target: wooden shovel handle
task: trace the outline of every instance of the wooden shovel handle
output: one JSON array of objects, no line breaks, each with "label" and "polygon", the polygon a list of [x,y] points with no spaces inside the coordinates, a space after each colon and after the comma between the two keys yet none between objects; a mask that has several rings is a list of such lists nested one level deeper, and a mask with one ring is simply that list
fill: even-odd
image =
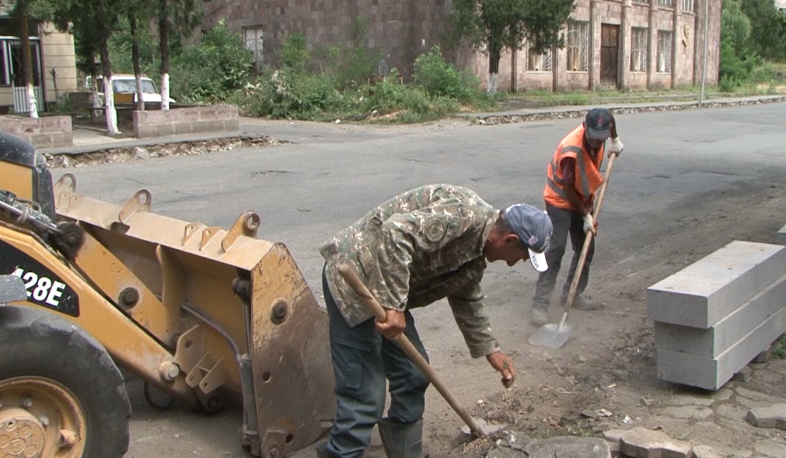
[{"label": "wooden shovel handle", "polygon": [[[479,437],[483,437],[486,435],[468,412],[453,395],[447,387],[439,378],[434,370],[406,336],[402,332],[395,341],[402,350],[426,376],[430,382],[439,392],[448,403],[467,425],[473,433]],[[373,314],[377,321],[385,322],[387,318],[387,313],[349,265],[344,264],[339,267],[339,271],[342,276],[361,299],[362,304]]]},{"label": "wooden shovel handle", "polygon": [[[594,235],[591,230],[586,233],[585,241],[582,248],[578,262],[565,303],[563,311],[563,316],[559,328],[562,328],[568,312],[572,305],[584,265],[585,260]],[[593,220],[597,221],[610,177],[616,155],[614,153],[609,159],[602,185],[598,194],[598,199],[593,212]]]}]

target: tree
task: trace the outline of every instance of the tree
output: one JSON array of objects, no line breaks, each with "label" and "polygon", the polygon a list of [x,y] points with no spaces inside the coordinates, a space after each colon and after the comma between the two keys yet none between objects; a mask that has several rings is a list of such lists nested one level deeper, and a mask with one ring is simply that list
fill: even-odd
[{"label": "tree", "polygon": [[496,82],[502,50],[506,48],[519,49],[525,42],[535,52],[543,52],[554,47],[564,46],[564,40],[560,32],[561,28],[567,21],[574,7],[574,0],[454,0],[453,5],[454,10],[451,15],[452,31],[450,38],[452,42],[457,43],[465,40],[475,48],[487,53],[489,57],[489,74],[488,91],[496,92]]},{"label": "tree", "polygon": [[719,75],[721,79],[721,84],[733,87],[745,79],[755,65],[757,60],[756,54],[751,48],[751,24],[749,19],[741,10],[740,0],[727,0],[723,2],[721,32],[721,46]]},{"label": "tree", "polygon": [[16,20],[20,40],[22,68],[16,70],[21,73],[21,81],[23,81],[26,89],[25,93],[29,111],[29,116],[34,119],[38,119],[38,109],[34,89],[34,79],[32,62],[30,50],[29,19],[30,15],[30,0],[17,0],[11,14]]},{"label": "tree", "polygon": [[740,2],[739,8],[749,20],[751,27],[750,36],[752,48],[760,55],[766,58],[779,59],[786,59],[786,48],[784,39],[786,38],[786,28],[784,28],[784,14],[777,9],[773,0],[744,0]]},{"label": "tree", "polygon": [[183,35],[190,33],[201,21],[202,15],[201,4],[203,0],[158,0],[158,19],[161,61],[160,69],[162,106],[163,111],[169,109],[169,98],[170,91],[169,78],[170,56],[170,37],[174,32]]},{"label": "tree", "polygon": [[41,0],[41,9],[46,11],[46,17],[52,21],[58,30],[70,32],[79,45],[76,50],[80,58],[88,61],[83,63],[93,75],[93,81],[96,81],[94,58],[96,54],[100,55],[104,89],[104,106],[108,132],[111,136],[120,134],[117,124],[117,114],[114,104],[111,64],[108,45],[109,39],[118,26],[118,11],[112,0]]}]

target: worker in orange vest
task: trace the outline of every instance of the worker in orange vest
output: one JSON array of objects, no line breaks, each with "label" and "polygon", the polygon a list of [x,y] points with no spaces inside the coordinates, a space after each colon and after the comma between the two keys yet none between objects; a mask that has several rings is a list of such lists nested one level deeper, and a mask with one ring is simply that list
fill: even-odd
[{"label": "worker in orange vest", "polygon": [[[624,147],[618,136],[614,116],[608,109],[594,108],[588,112],[583,123],[566,136],[559,144],[552,160],[547,167],[547,183],[544,190],[545,207],[553,226],[553,233],[546,255],[548,270],[540,273],[532,303],[531,320],[536,326],[548,323],[547,312],[565,251],[569,234],[573,251],[573,255],[568,275],[562,291],[562,303],[564,303],[577,267],[578,260],[588,230],[596,234],[597,228],[592,216],[595,194],[604,180],[600,170],[603,159],[606,139],[612,138],[607,154],[620,154]],[[594,252],[594,238],[591,243],[579,281],[572,308],[583,310],[597,310],[598,305],[581,296],[588,284],[589,268]]]}]

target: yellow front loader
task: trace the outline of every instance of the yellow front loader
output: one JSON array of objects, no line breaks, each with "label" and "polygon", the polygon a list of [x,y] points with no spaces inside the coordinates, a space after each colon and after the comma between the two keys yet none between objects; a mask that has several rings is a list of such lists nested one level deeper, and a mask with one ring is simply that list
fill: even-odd
[{"label": "yellow front loader", "polygon": [[[147,190],[138,191],[123,207],[103,202],[76,193],[76,177],[67,173],[54,185],[44,160],[29,143],[0,132],[0,276],[13,275],[23,280],[27,299],[0,305],[0,458],[116,458],[128,449],[130,406],[118,365],[144,380],[146,391],[150,385],[211,412],[230,402],[243,405],[242,443],[254,457],[280,458],[317,440],[335,407],[326,313],[321,309],[285,245],[255,238],[261,220],[255,212],[244,212],[229,230],[168,218],[151,212],[152,197]],[[10,283],[0,280],[0,291]]]}]

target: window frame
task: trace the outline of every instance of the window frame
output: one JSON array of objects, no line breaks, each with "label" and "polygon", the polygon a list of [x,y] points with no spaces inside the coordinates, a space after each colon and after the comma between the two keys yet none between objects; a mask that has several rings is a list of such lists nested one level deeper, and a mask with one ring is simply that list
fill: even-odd
[{"label": "window frame", "polygon": [[[671,74],[673,69],[673,32],[669,30],[658,30],[657,42],[656,49],[657,47],[655,72],[661,74]],[[661,70],[662,64],[664,68]]]},{"label": "window frame", "polygon": [[[568,30],[566,34],[566,71],[572,73],[587,73],[589,69],[589,22],[584,21],[568,20]],[[578,64],[578,69],[571,65],[572,61]]]},{"label": "window frame", "polygon": [[[648,55],[649,29],[645,27],[631,27],[631,55],[629,71],[632,73],[646,73],[649,66],[648,63]],[[637,40],[637,34],[643,34],[643,37],[639,36]],[[639,53],[638,58],[636,58],[636,53]],[[638,43],[639,47],[636,46]]]}]

